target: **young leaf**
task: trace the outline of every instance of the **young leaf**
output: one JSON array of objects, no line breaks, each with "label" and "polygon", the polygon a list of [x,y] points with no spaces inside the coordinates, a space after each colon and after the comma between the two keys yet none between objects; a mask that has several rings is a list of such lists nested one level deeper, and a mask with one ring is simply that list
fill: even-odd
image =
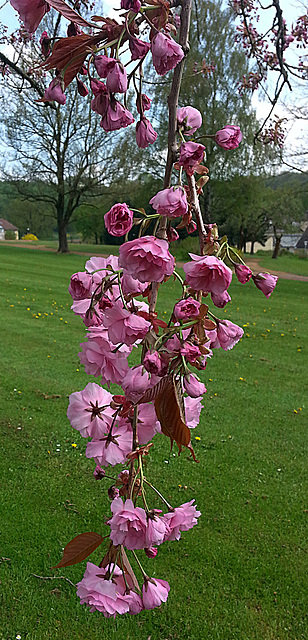
[{"label": "young leaf", "polygon": [[80,26],[92,27],[94,25],[82,18],[82,17],[62,0],[48,0],[48,4],[55,9],[68,20],[77,24]]},{"label": "young leaf", "polygon": [[78,563],[82,561],[90,555],[103,541],[103,537],[94,532],[85,532],[85,533],[78,535],[67,544],[64,549],[62,558],[58,564],[51,568],[58,568],[70,566]]},{"label": "young leaf", "polygon": [[180,453],[183,446],[187,447],[191,452],[194,460],[197,461],[190,440],[190,431],[184,421],[184,406],[181,388],[177,385],[173,379],[168,378],[168,383],[161,394],[156,397],[155,402],[155,407],[156,413],[161,425],[162,431],[166,436],[170,438],[172,447],[173,441],[177,443]]},{"label": "young leaf", "polygon": [[147,390],[143,396],[139,399],[137,404],[147,403],[152,401],[154,400],[164,392],[164,390],[169,383],[169,378],[170,377],[166,376],[160,379],[158,383],[151,388]]}]

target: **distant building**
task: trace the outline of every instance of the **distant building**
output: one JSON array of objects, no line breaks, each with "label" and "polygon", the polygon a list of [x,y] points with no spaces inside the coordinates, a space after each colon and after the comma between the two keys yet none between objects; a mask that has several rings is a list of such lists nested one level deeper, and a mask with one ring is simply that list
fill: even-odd
[{"label": "distant building", "polygon": [[305,249],[307,252],[308,248],[308,226],[307,226],[304,232],[300,237],[296,245],[296,249]]},{"label": "distant building", "polygon": [[13,232],[15,235],[15,239],[18,240],[19,238],[19,234],[18,229],[17,227],[6,220],[0,218],[0,240],[5,240],[5,232],[8,231]]}]

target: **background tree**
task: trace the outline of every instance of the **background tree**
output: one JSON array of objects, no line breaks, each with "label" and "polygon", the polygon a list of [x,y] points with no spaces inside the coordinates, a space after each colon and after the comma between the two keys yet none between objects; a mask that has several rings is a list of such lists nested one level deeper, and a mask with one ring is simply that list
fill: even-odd
[{"label": "background tree", "polygon": [[[43,60],[38,43],[39,36],[45,28],[54,40],[62,32],[62,18],[56,17],[52,11],[47,14],[35,38],[14,42],[15,60],[9,60],[4,54],[0,54],[3,63],[10,68],[10,74],[3,88],[2,99],[10,102],[10,110],[2,109],[0,118],[1,136],[9,150],[3,170],[3,176],[14,184],[20,197],[32,202],[41,203],[42,215],[52,215],[56,220],[59,239],[59,252],[68,252],[67,237],[68,226],[79,207],[88,200],[95,199],[103,193],[112,177],[112,170],[114,165],[110,162],[112,149],[111,138],[99,127],[99,117],[91,111],[90,101],[79,94],[80,87],[75,82],[66,90],[67,100],[65,108],[54,102],[52,104],[36,100],[32,92],[27,90],[30,86],[36,89],[37,97],[41,99],[52,78],[51,73],[43,73],[37,66],[37,58]],[[29,69],[35,70],[29,76]],[[33,181],[37,185],[33,191]]]}]

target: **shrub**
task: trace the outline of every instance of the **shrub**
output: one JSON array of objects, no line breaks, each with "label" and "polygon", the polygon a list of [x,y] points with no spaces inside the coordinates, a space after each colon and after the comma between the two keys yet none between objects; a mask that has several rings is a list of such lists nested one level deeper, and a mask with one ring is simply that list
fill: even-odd
[{"label": "shrub", "polygon": [[22,240],[31,241],[38,241],[38,240],[37,236],[31,233],[29,233],[25,234],[22,238]]}]

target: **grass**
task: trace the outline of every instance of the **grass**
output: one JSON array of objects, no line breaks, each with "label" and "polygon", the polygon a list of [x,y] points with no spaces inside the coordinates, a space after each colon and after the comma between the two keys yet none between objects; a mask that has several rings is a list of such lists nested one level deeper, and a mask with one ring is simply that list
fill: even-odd
[{"label": "grass", "polygon": [[[69,394],[84,387],[91,380],[79,366],[78,346],[86,334],[82,323],[69,309],[71,302],[67,291],[70,274],[84,269],[84,257],[77,255],[58,255],[31,249],[27,251],[1,245],[1,345],[0,426],[2,447],[1,466],[1,585],[0,640],[14,640],[18,634],[29,640],[127,640],[166,640],[301,640],[307,638],[307,551],[305,547],[305,532],[307,484],[305,474],[306,412],[305,401],[307,333],[307,283],[280,280],[272,297],[268,300],[250,283],[246,285],[232,284],[232,304],[218,314],[245,326],[245,338],[229,353],[217,349],[202,378],[208,388],[201,422],[192,437],[200,464],[193,463],[184,451],[180,458],[169,451],[169,440],[156,435],[146,474],[175,506],[194,498],[203,514],[197,527],[183,535],[181,541],[163,544],[155,560],[141,559],[150,574],[169,581],[171,588],[166,606],[140,615],[108,620],[80,605],[74,589],[65,579],[41,580],[32,576],[65,576],[75,583],[81,578],[86,563],[58,571],[50,568],[58,562],[65,544],[78,533],[91,530],[105,533],[104,519],[110,512],[105,483],[92,480],[93,462],[84,458],[85,440],[70,428],[66,415]],[[169,282],[161,291],[159,315],[164,318],[170,312],[172,296],[177,295],[177,283]],[[98,563],[103,551],[97,550],[90,559]]]},{"label": "grass", "polygon": [[262,255],[266,252],[259,252],[250,258],[256,259],[259,265],[268,271],[275,270],[294,274],[304,276],[308,276],[308,257],[301,257],[297,255],[289,253],[284,253],[273,260],[270,255]]}]

